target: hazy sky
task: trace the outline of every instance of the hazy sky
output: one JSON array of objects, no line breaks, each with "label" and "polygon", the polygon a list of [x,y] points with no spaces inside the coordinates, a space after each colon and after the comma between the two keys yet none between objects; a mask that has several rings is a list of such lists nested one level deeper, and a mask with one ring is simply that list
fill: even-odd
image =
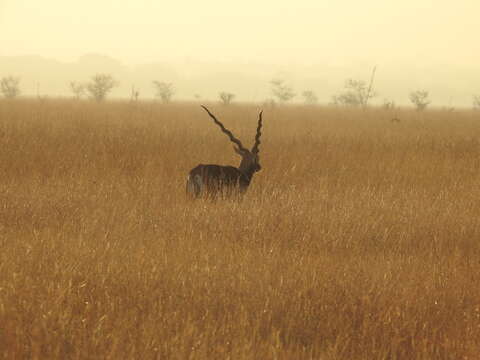
[{"label": "hazy sky", "polygon": [[317,63],[344,64],[361,61],[373,64],[392,63],[409,63],[423,66],[448,64],[473,65],[480,62],[479,26],[480,0],[329,0],[297,0],[293,1],[271,0],[245,0],[239,1],[217,0],[190,1],[130,0],[0,0],[0,55],[14,55],[37,54],[62,60],[74,60],[84,53],[101,53],[115,57],[126,63],[138,63],[192,59],[208,61],[259,62],[279,64],[313,64]]}]

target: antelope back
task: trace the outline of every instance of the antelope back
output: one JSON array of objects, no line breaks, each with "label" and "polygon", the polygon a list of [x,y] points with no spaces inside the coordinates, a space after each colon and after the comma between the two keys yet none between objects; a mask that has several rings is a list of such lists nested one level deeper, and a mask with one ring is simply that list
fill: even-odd
[{"label": "antelope back", "polygon": [[238,169],[231,166],[224,166],[209,164],[207,165],[201,164],[191,170],[187,179],[187,193],[191,196],[195,197],[208,196],[218,197],[219,195],[224,196],[229,196],[235,193],[243,193],[248,187],[250,180]]}]

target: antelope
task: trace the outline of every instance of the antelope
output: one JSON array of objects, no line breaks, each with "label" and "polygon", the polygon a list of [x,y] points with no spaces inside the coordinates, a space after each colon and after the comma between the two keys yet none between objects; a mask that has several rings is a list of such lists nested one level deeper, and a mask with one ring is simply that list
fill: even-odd
[{"label": "antelope", "polygon": [[215,198],[219,196],[224,197],[230,197],[233,195],[241,195],[245,193],[250,183],[255,172],[260,171],[261,167],[259,161],[259,150],[262,122],[262,111],[260,111],[259,116],[255,142],[251,150],[246,149],[238,139],[204,106],[201,106],[219,127],[223,133],[227,135],[234,144],[233,148],[236,153],[241,156],[241,161],[238,167],[209,164],[200,164],[191,170],[188,175],[186,187],[187,195],[193,198],[206,197]]}]

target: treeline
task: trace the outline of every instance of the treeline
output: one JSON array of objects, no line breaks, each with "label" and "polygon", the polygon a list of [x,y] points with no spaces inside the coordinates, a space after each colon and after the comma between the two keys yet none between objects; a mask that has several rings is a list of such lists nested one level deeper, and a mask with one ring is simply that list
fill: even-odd
[{"label": "treeline", "polygon": [[[367,107],[371,99],[380,96],[373,86],[373,81],[375,73],[375,68],[369,83],[363,80],[347,79],[343,88],[339,93],[332,96],[330,105],[350,107]],[[108,95],[119,83],[112,75],[101,73],[92,76],[88,82],[71,81],[68,85],[72,94],[75,99],[89,98],[98,102],[104,101]],[[274,105],[287,103],[299,95],[302,97],[303,103],[310,105],[318,104],[318,98],[314,90],[305,90],[298,94],[284,79],[272,79],[270,83],[272,97],[265,100],[266,104]],[[4,98],[13,99],[21,96],[21,78],[9,75],[0,78],[0,93]],[[175,94],[175,86],[171,83],[155,80],[151,82],[154,88],[156,97],[163,103],[171,102]],[[429,91],[421,89],[412,91],[408,95],[411,104],[419,111],[425,110],[431,103]],[[218,99],[224,106],[232,103],[236,97],[234,93],[222,90],[218,94]],[[131,101],[138,101],[140,97],[140,90],[132,85],[130,97]],[[384,99],[382,105],[386,110],[394,109],[396,105],[394,99]],[[480,95],[473,95],[472,103],[473,109],[480,110]],[[199,100],[202,96],[195,94],[195,98]],[[450,106],[449,110],[454,110]]]}]

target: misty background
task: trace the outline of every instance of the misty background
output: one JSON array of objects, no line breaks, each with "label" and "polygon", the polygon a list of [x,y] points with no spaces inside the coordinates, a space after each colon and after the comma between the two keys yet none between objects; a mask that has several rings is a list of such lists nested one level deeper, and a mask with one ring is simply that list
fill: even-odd
[{"label": "misty background", "polygon": [[[401,2],[340,0],[336,1],[245,1],[237,3],[216,0],[167,2],[148,0],[85,0],[81,2],[53,0],[0,0],[0,77],[9,75],[20,76],[22,95],[72,96],[69,86],[70,81],[86,82],[95,73],[109,73],[121,84],[111,92],[111,97],[130,98],[132,84],[140,91],[140,100],[154,97],[153,80],[173,83],[175,90],[174,100],[217,99],[219,91],[236,93],[236,101],[263,101],[272,97],[270,79],[283,79],[299,94],[305,90],[314,90],[322,104],[330,102],[332,96],[342,91],[346,78],[368,81],[373,67],[378,66],[374,86],[379,94],[371,103],[382,103],[384,99],[394,100],[398,104],[409,104],[408,93],[415,90],[429,90],[433,106],[471,106],[473,95],[480,93],[480,47],[478,43],[478,18],[480,2],[467,0],[451,1],[406,0]],[[298,94],[294,102],[302,102],[302,97]]]}]

